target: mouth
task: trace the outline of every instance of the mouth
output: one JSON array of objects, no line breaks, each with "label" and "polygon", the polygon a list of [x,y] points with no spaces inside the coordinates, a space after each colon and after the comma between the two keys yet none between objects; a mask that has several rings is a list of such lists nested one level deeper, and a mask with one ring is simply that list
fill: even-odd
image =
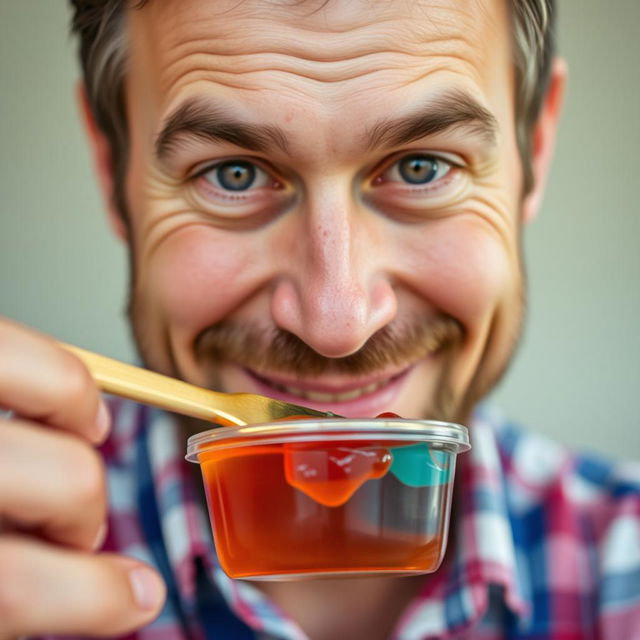
[{"label": "mouth", "polygon": [[249,379],[256,392],[282,401],[306,406],[321,411],[330,411],[346,417],[372,417],[390,408],[403,388],[414,366],[410,366],[398,371],[383,373],[363,379],[330,378],[316,379],[309,381],[297,379],[288,381],[285,377],[267,375],[244,368],[243,372]]}]

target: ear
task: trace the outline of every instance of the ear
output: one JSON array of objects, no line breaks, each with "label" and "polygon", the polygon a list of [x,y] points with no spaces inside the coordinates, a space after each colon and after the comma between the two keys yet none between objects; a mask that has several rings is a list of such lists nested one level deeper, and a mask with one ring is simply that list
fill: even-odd
[{"label": "ear", "polygon": [[563,58],[555,58],[552,62],[551,76],[539,116],[534,129],[532,143],[532,156],[533,184],[532,188],[523,201],[522,213],[524,222],[528,222],[536,216],[540,207],[553,154],[555,144],[557,127],[563,103],[568,71],[568,66]]},{"label": "ear", "polygon": [[114,181],[112,159],[111,146],[107,138],[97,125],[86,91],[84,83],[79,81],[76,86],[76,96],[78,107],[89,143],[95,172],[102,195],[108,214],[110,225],[117,236],[124,242],[128,242],[128,231],[121,214],[116,208],[113,196]]}]

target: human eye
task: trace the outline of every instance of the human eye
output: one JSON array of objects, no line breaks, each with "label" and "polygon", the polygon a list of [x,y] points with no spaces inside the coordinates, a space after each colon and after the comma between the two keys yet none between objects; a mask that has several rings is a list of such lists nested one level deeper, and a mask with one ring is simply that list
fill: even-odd
[{"label": "human eye", "polygon": [[408,219],[424,220],[427,215],[436,215],[451,210],[468,194],[471,183],[472,172],[467,161],[459,154],[442,151],[435,152],[424,150],[408,150],[389,157],[379,164],[364,185],[363,195],[365,200],[378,210],[386,214]]},{"label": "human eye", "polygon": [[271,186],[277,189],[278,183],[269,173],[254,162],[244,159],[228,159],[206,167],[197,172],[195,178],[205,192],[212,192],[222,196],[247,194],[253,191]]},{"label": "human eye", "polygon": [[260,158],[246,157],[227,157],[198,164],[189,172],[186,182],[189,201],[195,209],[218,220],[242,220],[246,224],[260,224],[273,218],[289,206],[294,196],[294,192],[289,181],[279,177],[279,172],[268,162]]},{"label": "human eye", "polygon": [[432,188],[443,181],[455,167],[454,163],[436,155],[424,153],[411,153],[398,159],[386,168],[374,181],[375,185],[391,183],[415,188],[426,187]]}]

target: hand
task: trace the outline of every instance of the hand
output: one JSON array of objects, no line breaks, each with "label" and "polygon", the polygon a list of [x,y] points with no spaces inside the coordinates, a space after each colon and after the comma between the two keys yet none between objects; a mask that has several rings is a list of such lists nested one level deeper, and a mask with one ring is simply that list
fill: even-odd
[{"label": "hand", "polygon": [[109,428],[109,415],[89,374],[79,360],[57,347],[53,341],[0,317],[0,409],[10,410],[14,417],[0,417],[0,640],[8,640],[22,635],[63,634],[100,636],[124,634],[151,621],[159,612],[165,597],[165,587],[157,573],[139,561],[114,554],[96,553],[106,534],[106,493],[104,465],[94,446],[104,440]]}]

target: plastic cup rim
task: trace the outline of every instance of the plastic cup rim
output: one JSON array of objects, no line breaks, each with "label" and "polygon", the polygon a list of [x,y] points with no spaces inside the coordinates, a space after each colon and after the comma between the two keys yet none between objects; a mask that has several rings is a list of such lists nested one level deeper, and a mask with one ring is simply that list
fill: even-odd
[{"label": "plastic cup rim", "polygon": [[468,430],[465,426],[455,423],[434,420],[392,419],[359,419],[331,418],[318,420],[312,419],[274,422],[230,427],[223,426],[207,430],[193,435],[188,438],[186,460],[198,463],[198,454],[212,450],[245,447],[255,445],[280,444],[295,442],[341,441],[382,440],[415,441],[433,444],[435,448],[444,448],[455,454],[470,450]]}]

